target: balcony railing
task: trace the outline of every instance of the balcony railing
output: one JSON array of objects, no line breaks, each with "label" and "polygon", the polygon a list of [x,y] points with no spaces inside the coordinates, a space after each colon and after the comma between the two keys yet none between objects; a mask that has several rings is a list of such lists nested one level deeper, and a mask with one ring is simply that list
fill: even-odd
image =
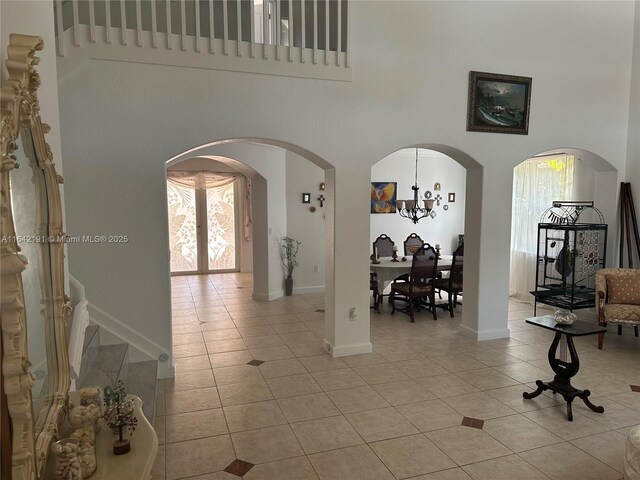
[{"label": "balcony railing", "polygon": [[90,44],[99,44],[181,51],[213,56],[254,58],[300,64],[325,65],[350,68],[349,22],[350,0],[54,0],[58,56],[65,57],[72,46],[86,46]]}]

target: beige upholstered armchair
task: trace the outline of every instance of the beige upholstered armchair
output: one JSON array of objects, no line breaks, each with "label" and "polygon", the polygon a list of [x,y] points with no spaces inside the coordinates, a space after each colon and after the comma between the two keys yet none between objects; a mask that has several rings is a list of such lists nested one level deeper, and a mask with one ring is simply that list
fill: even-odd
[{"label": "beige upholstered armchair", "polygon": [[[616,268],[605,268],[596,272],[595,282],[596,292],[596,311],[599,324],[605,326],[609,323],[618,324],[618,334],[622,333],[622,326],[634,326],[635,336],[638,337],[638,327],[640,323],[640,269]],[[602,349],[604,333],[600,333],[598,337],[598,348]]]}]

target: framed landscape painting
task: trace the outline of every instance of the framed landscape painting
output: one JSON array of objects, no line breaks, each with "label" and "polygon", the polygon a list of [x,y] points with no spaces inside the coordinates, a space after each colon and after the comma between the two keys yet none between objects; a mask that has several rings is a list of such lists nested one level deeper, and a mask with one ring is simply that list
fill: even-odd
[{"label": "framed landscape painting", "polygon": [[371,214],[396,213],[396,190],[397,182],[371,182]]},{"label": "framed landscape painting", "polygon": [[530,102],[532,78],[471,71],[469,77],[467,124],[467,131],[474,131],[495,133],[528,134]]}]

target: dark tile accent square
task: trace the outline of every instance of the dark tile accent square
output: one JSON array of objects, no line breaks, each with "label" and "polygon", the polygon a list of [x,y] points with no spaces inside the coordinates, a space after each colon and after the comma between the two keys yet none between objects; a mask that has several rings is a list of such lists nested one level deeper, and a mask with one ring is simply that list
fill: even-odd
[{"label": "dark tile accent square", "polygon": [[638,392],[640,392],[640,386],[638,385],[630,385],[631,391]]},{"label": "dark tile accent square", "polygon": [[255,366],[259,366],[265,362],[260,360],[254,359],[248,362],[247,361],[247,365]]},{"label": "dark tile accent square", "polygon": [[234,461],[227,466],[223,471],[240,477],[245,475],[254,465],[254,464],[239,459],[235,459]]},{"label": "dark tile accent square", "polygon": [[465,426],[479,429],[483,429],[484,421],[485,420],[469,417],[464,417],[461,423],[462,426]]},{"label": "dark tile accent square", "polygon": [[325,311],[325,309],[316,309],[315,312],[317,312],[324,313]]},{"label": "dark tile accent square", "polygon": [[243,289],[246,287],[240,286],[235,287],[238,289]]}]

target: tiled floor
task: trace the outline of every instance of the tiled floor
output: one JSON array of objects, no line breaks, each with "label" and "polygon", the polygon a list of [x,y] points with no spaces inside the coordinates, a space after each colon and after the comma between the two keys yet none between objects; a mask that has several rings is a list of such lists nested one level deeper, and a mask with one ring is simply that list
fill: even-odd
[{"label": "tiled floor", "polygon": [[565,420],[565,408],[549,393],[532,400],[522,399],[522,391],[533,391],[535,379],[553,377],[546,359],[552,333],[524,323],[524,318],[532,315],[531,305],[512,303],[509,312],[510,339],[476,342],[458,332],[460,313],[452,320],[444,310],[435,322],[427,311],[418,314],[415,325],[403,314],[390,315],[387,303],[380,314],[371,313],[372,354],[332,359],[320,349],[324,328],[323,295],[297,295],[268,303],[251,301],[251,275],[239,274],[173,278],[173,325],[176,378],[160,382],[156,426],[161,443],[153,478],[171,480],[263,479],[272,480],[336,479],[505,480],[549,479],[620,480],[625,439],[632,425],[640,424],[640,393],[630,387],[640,384],[640,341],[628,330],[622,337],[608,333],[603,351],[597,351],[595,336],[576,339],[582,367],[574,384],[591,390],[594,403],[605,406],[605,414],[590,412],[579,399],[574,402],[574,422]]}]

